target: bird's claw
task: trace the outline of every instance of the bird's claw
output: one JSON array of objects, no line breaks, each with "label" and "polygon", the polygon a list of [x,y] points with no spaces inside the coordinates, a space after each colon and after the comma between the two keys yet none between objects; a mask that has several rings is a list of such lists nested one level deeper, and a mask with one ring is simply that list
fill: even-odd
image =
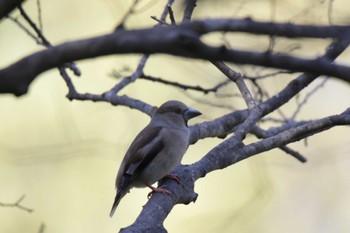
[{"label": "bird's claw", "polygon": [[181,183],[181,180],[179,176],[174,174],[169,174],[163,177],[166,178],[174,180],[179,184]]},{"label": "bird's claw", "polygon": [[164,188],[167,186],[163,185],[158,188],[155,188],[151,186],[148,187],[152,189],[152,191],[148,193],[147,198],[149,199],[152,195],[154,193],[163,193],[169,195],[171,195],[171,192]]}]

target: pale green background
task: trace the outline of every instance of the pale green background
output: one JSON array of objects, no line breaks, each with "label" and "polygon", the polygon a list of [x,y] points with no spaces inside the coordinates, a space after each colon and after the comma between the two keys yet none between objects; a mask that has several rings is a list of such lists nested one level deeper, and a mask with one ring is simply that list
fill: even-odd
[{"label": "pale green background", "polygon": [[[114,179],[122,157],[135,135],[149,120],[147,116],[124,107],[115,107],[109,104],[75,101],[71,102],[65,98],[67,89],[57,70],[52,70],[42,74],[33,84],[28,95],[18,98],[8,95],[0,95],[0,203],[14,203],[22,194],[27,195],[22,204],[35,210],[30,214],[15,208],[0,208],[0,233],[37,232],[41,223],[45,223],[45,232],[57,233],[70,232],[113,232],[132,223],[147,200],[148,189],[135,189],[123,199],[114,217],[110,219],[108,215],[114,196]],[[309,163],[301,164],[278,149],[256,156],[226,169],[211,173],[196,183],[195,191],[199,193],[197,203],[186,206],[177,205],[164,224],[170,232],[288,232],[347,232],[350,228],[350,176],[348,172],[350,164],[349,128],[343,127],[307,139],[307,147],[301,142],[291,145],[308,157]],[[53,44],[111,32],[132,1],[102,1],[84,0],[69,1],[47,0],[42,2],[44,33]],[[309,1],[228,1],[212,3],[199,1],[195,17],[252,16],[256,19],[285,21],[295,16],[293,22],[327,24],[327,1]],[[147,74],[206,87],[210,87],[225,78],[207,62],[157,55],[151,57],[146,67]],[[121,69],[124,65],[133,68],[137,65],[139,55],[112,56],[77,62],[83,73],[82,78],[74,78],[74,82],[80,92],[100,93],[112,87],[117,81],[107,75],[114,69]],[[179,99],[200,110],[205,114],[193,122],[199,122],[219,116],[228,110],[205,106],[188,97],[183,91],[146,81],[141,81],[122,92],[136,98],[140,98],[156,106],[169,99]],[[341,112],[349,107],[350,91],[349,85],[339,81],[330,81],[309,100],[299,119],[311,119]],[[11,22],[4,20],[0,22],[0,64],[4,67],[24,56],[41,49],[20,29]],[[150,15],[160,15],[165,1],[149,1],[150,5],[129,19],[127,26],[131,28],[154,25]],[[268,44],[267,37],[246,37],[240,34],[228,38],[234,47],[264,50]],[[221,140],[205,139],[190,148],[183,163],[190,163],[198,160]],[[315,40],[303,40],[305,47],[293,53],[300,55],[313,56],[322,54],[326,43]],[[343,24],[349,22],[349,4],[346,0],[334,2],[334,22]],[[288,80],[284,76],[263,84],[272,94],[284,87]],[[28,1],[23,7],[36,19],[35,1]],[[242,109],[242,102],[236,99],[216,101]],[[186,92],[193,96],[211,101],[214,95],[203,96],[193,92]],[[277,48],[283,51],[292,41],[282,40]],[[295,108],[294,100],[283,110],[290,114]],[[219,34],[205,37],[211,43],[216,44]],[[349,52],[341,56],[341,62],[349,64]],[[178,4],[174,6],[175,13],[182,12]],[[237,90],[231,86],[225,89],[226,93]],[[310,6],[308,12],[300,13],[305,6]],[[270,11],[275,2],[275,15]],[[312,90],[313,84],[305,93]]]}]

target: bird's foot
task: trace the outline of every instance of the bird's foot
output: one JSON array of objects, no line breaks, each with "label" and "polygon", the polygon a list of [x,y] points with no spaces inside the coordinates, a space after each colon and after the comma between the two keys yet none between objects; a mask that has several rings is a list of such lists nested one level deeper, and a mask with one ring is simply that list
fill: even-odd
[{"label": "bird's foot", "polygon": [[148,187],[153,190],[149,193],[148,192],[147,198],[149,199],[152,195],[154,193],[165,193],[163,194],[171,195],[171,192],[165,189],[165,187],[167,186],[163,185],[158,188],[155,188],[149,185]]},{"label": "bird's foot", "polygon": [[165,176],[162,178],[166,178],[174,180],[179,184],[181,183],[181,180],[179,176],[174,174],[169,174]]}]

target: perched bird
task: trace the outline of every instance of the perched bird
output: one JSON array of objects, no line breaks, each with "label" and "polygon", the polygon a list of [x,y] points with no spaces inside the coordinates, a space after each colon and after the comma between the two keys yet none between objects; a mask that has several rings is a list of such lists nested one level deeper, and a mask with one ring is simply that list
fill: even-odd
[{"label": "perched bird", "polygon": [[152,192],[160,192],[169,194],[171,193],[162,187],[154,189],[151,185],[167,175],[175,166],[179,164],[189,145],[189,140],[190,132],[187,123],[188,120],[202,114],[200,112],[178,101],[172,100],[166,102],[159,107],[154,114],[150,122],[136,137],[127,151],[119,169],[116,180],[116,196],[109,216],[112,217],[120,201],[131,188],[136,187],[148,187],[152,189]]}]

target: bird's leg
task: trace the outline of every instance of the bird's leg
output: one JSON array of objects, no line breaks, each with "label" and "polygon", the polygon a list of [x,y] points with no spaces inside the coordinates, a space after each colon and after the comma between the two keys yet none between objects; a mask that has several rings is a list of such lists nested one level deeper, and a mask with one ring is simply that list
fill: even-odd
[{"label": "bird's leg", "polygon": [[179,176],[174,174],[169,174],[165,176],[164,175],[163,179],[166,178],[174,180],[179,184],[181,183],[181,180]]},{"label": "bird's leg", "polygon": [[168,195],[172,195],[170,194],[172,193],[164,188],[167,186],[163,185],[158,188],[153,187],[150,185],[146,185],[152,190],[149,194],[148,192],[147,198],[149,199],[153,193],[163,193]]}]

